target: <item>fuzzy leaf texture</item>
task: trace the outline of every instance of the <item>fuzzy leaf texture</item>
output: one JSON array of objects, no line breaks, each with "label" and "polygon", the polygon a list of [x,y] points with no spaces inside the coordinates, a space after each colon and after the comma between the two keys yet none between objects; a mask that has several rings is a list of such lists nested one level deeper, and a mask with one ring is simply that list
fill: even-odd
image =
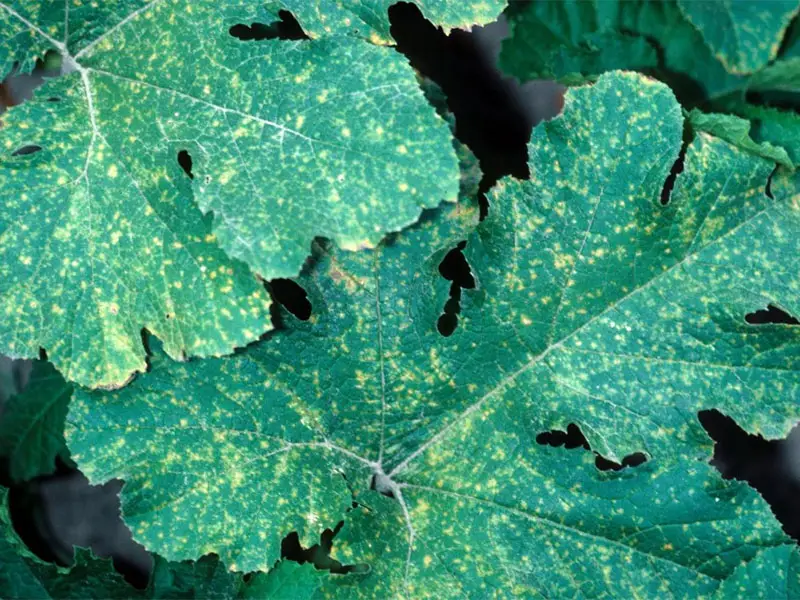
[{"label": "fuzzy leaf texture", "polygon": [[[161,338],[170,357],[222,355],[253,341],[269,329],[268,296],[250,270],[267,279],[297,275],[316,235],[334,238],[343,248],[373,247],[384,235],[416,221],[422,209],[457,197],[458,169],[448,126],[425,100],[409,62],[394,50],[351,36],[333,35],[310,41],[242,41],[229,32],[236,24],[267,21],[274,11],[256,3],[173,0],[103,2],[100,9],[85,3],[45,0],[0,4],[2,18],[28,33],[19,40],[37,36],[63,52],[72,73],[43,85],[32,101],[7,111],[0,134],[0,309],[0,351],[15,357],[33,357],[41,346],[68,380],[92,387],[116,387],[146,366],[139,333],[143,326]],[[40,20],[56,11],[69,7],[67,45]],[[184,150],[192,160],[191,181],[177,163]]]},{"label": "fuzzy leaf texture", "polygon": [[[668,205],[660,204],[661,190],[681,147],[683,116],[667,86],[633,73],[612,73],[568,93],[563,115],[535,128],[529,145],[531,181],[503,180],[490,195],[490,218],[473,227],[474,210],[448,208],[372,250],[353,253],[330,246],[300,279],[314,309],[306,323],[284,313],[285,329],[234,357],[175,365],[155,350],[152,371],[116,393],[77,391],[68,415],[67,438],[74,458],[92,481],[123,478],[122,511],[137,541],[173,560],[214,552],[233,570],[269,569],[279,557],[281,537],[294,530],[306,547],[316,542],[322,530],[344,520],[331,556],[345,565],[370,566],[320,580],[317,597],[483,597],[497,590],[524,596],[692,596],[713,594],[730,578],[766,550],[791,544],[761,497],[744,483],[724,480],[708,462],[713,446],[697,420],[697,411],[716,407],[750,430],[771,437],[785,435],[798,418],[800,328],[746,323],[744,314],[772,303],[795,315],[800,311],[800,214],[796,179],[787,173],[773,179],[774,200],[763,193],[774,164],[702,132],[691,143]],[[451,286],[437,271],[445,254],[462,238],[476,287],[461,290],[459,327],[447,338],[435,329]],[[647,463],[615,474],[597,470],[592,453],[536,444],[537,434],[572,422],[582,428],[594,450],[615,461],[635,451],[646,453]]]},{"label": "fuzzy leaf texture", "polygon": [[669,84],[684,104],[693,106],[731,94],[740,95],[748,88],[765,90],[787,88],[796,90],[800,84],[800,60],[779,56],[779,49],[789,24],[800,8],[798,0],[762,2],[758,0],[655,1],[651,0],[568,0],[564,2],[537,1],[513,11],[510,16],[511,35],[503,44],[500,63],[505,71],[521,79],[556,78],[568,84],[579,84],[608,70],[629,69],[653,74]]}]

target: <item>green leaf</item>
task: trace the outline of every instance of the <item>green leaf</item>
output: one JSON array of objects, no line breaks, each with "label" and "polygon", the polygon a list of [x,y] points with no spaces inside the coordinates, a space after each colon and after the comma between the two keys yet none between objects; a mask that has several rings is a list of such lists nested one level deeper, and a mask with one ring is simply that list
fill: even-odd
[{"label": "green leaf", "polygon": [[751,561],[738,567],[730,578],[723,583],[718,594],[718,598],[784,598],[795,598],[800,596],[800,555],[796,546],[792,544],[768,549],[761,552]]},{"label": "green leaf", "polygon": [[18,482],[32,479],[38,476],[54,473],[57,459],[69,460],[69,454],[64,441],[63,430],[72,388],[48,362],[35,361],[27,385],[21,393],[11,397],[0,412],[0,457],[9,461],[9,473],[13,481]]},{"label": "green leaf", "polygon": [[742,74],[751,73],[758,70],[776,57],[783,37],[792,20],[800,10],[800,3],[796,0],[771,0],[767,2],[748,0],[731,2],[724,0],[708,0],[702,1],[678,0],[678,5],[682,13],[701,33],[706,44],[713,53],[726,67],[730,72]]},{"label": "green leaf", "polygon": [[[380,44],[393,43],[388,15],[389,7],[396,3],[395,0],[323,0],[312,3],[302,0],[273,0],[273,4],[290,11],[294,14],[305,31],[313,38],[321,37],[332,34],[353,34]],[[453,28],[470,28],[474,25],[484,25],[496,19],[506,5],[506,0],[415,0],[415,4],[419,7],[425,17],[435,25],[442,27],[446,33]]]},{"label": "green leaf", "polygon": [[89,550],[77,549],[73,567],[63,568],[41,561],[27,549],[12,527],[8,507],[8,489],[0,487],[0,581],[0,597],[11,600],[72,598],[79,599],[98,598],[130,598],[143,596],[114,571],[111,560],[97,558]]},{"label": "green leaf", "polygon": [[[422,209],[456,197],[459,176],[448,127],[425,101],[408,61],[395,51],[354,38],[334,36],[314,41],[241,41],[228,32],[234,24],[267,20],[271,11],[250,2],[223,7],[213,1],[165,0],[111,5],[114,20],[86,5],[69,13],[86,24],[79,39],[70,34],[66,48],[53,38],[75,72],[42,86],[33,101],[6,112],[0,136],[0,198],[6,211],[0,229],[0,310],[0,351],[12,356],[36,356],[42,346],[67,379],[91,387],[118,386],[146,366],[139,333],[143,326],[160,337],[169,356],[219,356],[254,340],[269,329],[268,297],[241,259],[265,279],[296,275],[315,236],[328,236],[347,249],[373,246],[386,234],[416,221]],[[192,181],[181,171],[176,158],[184,150],[193,158]],[[15,12],[0,3],[0,12],[30,28]],[[18,152],[34,146],[42,149],[32,155]]]},{"label": "green leaf", "polygon": [[58,49],[50,40],[56,40],[63,44],[67,35],[65,9],[69,2],[60,3],[40,0],[11,0],[0,4],[0,29],[4,40],[0,48],[0,82],[17,67],[20,72],[29,72],[33,70],[37,59],[44,58],[46,51]]},{"label": "green leaf", "polygon": [[[532,180],[502,182],[492,194],[490,216],[466,237],[465,251],[477,288],[461,290],[459,327],[447,338],[435,329],[451,286],[437,272],[442,258],[464,234],[463,218],[447,210],[368,252],[351,253],[331,247],[301,279],[314,309],[308,323],[285,314],[286,329],[235,357],[176,365],[154,355],[154,370],[120,392],[77,392],[68,420],[68,439],[76,460],[93,481],[123,478],[123,514],[139,542],[173,559],[217,551],[232,570],[269,569],[277,558],[281,536],[295,530],[306,547],[326,528],[346,519],[331,556],[345,564],[367,563],[371,570],[323,580],[321,594],[339,596],[484,596],[499,588],[525,595],[695,596],[710,592],[763,548],[789,543],[762,498],[744,483],[723,480],[709,464],[711,443],[697,420],[697,411],[716,407],[756,433],[784,436],[798,419],[800,330],[789,326],[750,326],[744,314],[772,303],[800,315],[800,221],[795,180],[783,173],[773,180],[774,201],[763,193],[773,164],[701,132],[687,148],[684,168],[665,207],[658,200],[681,145],[684,118],[667,86],[632,73],[613,73],[568,94],[563,115],[534,129],[529,149]],[[639,450],[650,458],[645,465],[613,474],[596,470],[593,454],[536,444],[537,433],[578,423],[595,451],[615,460]],[[368,511],[349,510],[352,498]]]},{"label": "green leaf", "polygon": [[754,124],[750,134],[754,140],[763,144],[770,144],[782,147],[786,151],[793,167],[800,166],[800,115],[794,112],[767,107],[763,107],[744,103],[736,103],[730,106],[730,110],[748,119]]},{"label": "green leaf", "polygon": [[[375,286],[386,284],[386,311],[394,306],[397,288],[408,287],[414,279],[404,255],[415,257],[418,264],[454,237],[454,230],[463,233],[476,218],[476,210],[448,209],[448,219],[424,221],[416,236],[402,235],[372,252],[343,253],[342,258],[319,251],[326,270],[303,279],[316,312],[307,323],[285,314],[284,321],[294,324],[290,331],[229,360],[186,364],[179,370],[158,351],[151,359],[151,372],[112,395],[77,392],[67,424],[73,456],[90,480],[99,480],[118,470],[128,489],[140,489],[142,494],[123,494],[122,512],[136,539],[169,559],[185,559],[209,552],[217,553],[232,570],[267,570],[280,558],[281,537],[296,530],[304,547],[314,545],[325,528],[334,526],[352,505],[351,483],[369,480],[373,461],[362,456],[379,454],[383,405],[373,377],[381,355],[377,343]],[[398,347],[397,358],[423,376],[428,349],[403,356]],[[400,314],[392,314],[393,344],[405,329],[412,335],[414,325]],[[424,307],[434,321],[446,300],[447,286],[440,282],[438,306]],[[419,333],[437,342],[436,330]],[[107,448],[88,451],[102,439]],[[336,398],[322,393],[327,389],[337,389]],[[119,460],[123,454],[130,458],[124,466]]]},{"label": "green leaf", "polygon": [[[738,116],[714,113],[710,114],[704,113],[694,108],[688,115],[691,126],[697,130],[706,132],[714,136],[722,139],[742,149],[792,169],[795,165],[787,152],[787,148],[793,150],[791,140],[786,140],[776,131],[774,126],[766,129],[758,127],[760,144],[753,140],[755,135],[751,133],[751,122]],[[777,146],[767,141],[760,141],[765,137],[765,133],[767,138],[776,138],[781,142],[790,141],[783,147]],[[750,114],[756,114],[755,110]]]},{"label": "green leaf", "polygon": [[[132,598],[165,599],[188,598],[225,600],[238,597],[243,587],[241,577],[228,572],[217,557],[207,556],[195,562],[170,563],[159,557],[154,556],[154,569],[148,587],[144,590],[133,588],[113,567],[112,560],[96,557],[90,549],[76,548],[73,564],[69,567],[61,567],[42,561],[29,550],[13,529],[8,508],[8,490],[0,486],[0,598],[11,600],[48,599],[113,599]],[[264,575],[263,585],[273,582],[271,576]]]},{"label": "green leaf", "polygon": [[303,565],[293,562],[282,560],[268,573],[259,573],[254,576],[243,591],[242,598],[260,600],[267,598],[272,599],[310,600],[316,597],[322,584],[330,575],[326,572],[317,570],[309,562]]},{"label": "green leaf", "polygon": [[504,42],[499,63],[504,70],[522,80],[546,77],[558,79],[570,85],[580,84],[612,69],[637,70],[657,77],[670,85],[684,105],[691,107],[724,98],[729,95],[742,96],[746,89],[796,89],[798,66],[791,57],[769,64],[775,58],[789,23],[800,7],[797,0],[769,3],[747,0],[732,3],[715,0],[691,2],[633,0],[621,2],[616,0],[591,1],[583,0],[567,0],[563,2],[536,2],[509,14],[511,34]]},{"label": "green leaf", "polygon": [[[645,0],[588,2],[584,0],[567,0],[563,3],[537,2],[511,15],[510,24],[511,34],[503,43],[499,64],[508,73],[522,80],[550,76],[571,84],[579,84],[612,69],[638,70],[657,76],[671,85],[684,103],[692,105],[711,97],[720,96],[739,90],[746,79],[729,73],[705,46],[701,35],[682,15],[675,1],[651,2]],[[541,38],[542,31],[556,32]]]},{"label": "green leaf", "polygon": [[230,573],[216,556],[205,556],[196,561],[169,562],[158,556],[154,556],[154,569],[148,587],[145,592],[146,598],[159,599],[179,599],[196,598],[200,600],[226,600],[239,597],[244,586],[241,576]]}]

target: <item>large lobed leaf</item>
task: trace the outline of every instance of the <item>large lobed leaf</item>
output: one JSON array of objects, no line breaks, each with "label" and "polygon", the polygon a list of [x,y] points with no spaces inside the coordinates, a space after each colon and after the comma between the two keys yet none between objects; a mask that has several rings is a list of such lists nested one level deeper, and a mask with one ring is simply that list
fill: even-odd
[{"label": "large lobed leaf", "polygon": [[[388,25],[385,2],[321,3],[307,21],[308,4],[167,0],[90,3],[56,0],[0,2],[0,22],[13,33],[8,56],[0,55],[0,66],[38,54],[49,44],[62,52],[69,75],[46,84],[33,101],[7,112],[0,135],[0,200],[4,204],[0,226],[0,351],[13,356],[35,356],[42,346],[68,379],[90,387],[116,387],[145,366],[139,331],[144,327],[160,337],[169,356],[219,356],[254,340],[269,328],[268,297],[249,269],[267,279],[296,275],[316,235],[334,238],[344,248],[372,247],[386,234],[416,221],[422,209],[456,197],[459,176],[448,126],[425,101],[409,63],[398,53],[354,36],[332,35],[309,41],[244,41],[229,33],[237,24],[270,21],[280,7],[295,8],[315,33],[320,22],[342,24],[343,15],[373,15],[383,31]],[[485,20],[501,7],[495,2],[431,3],[429,14],[451,25]],[[191,182],[178,166],[178,154],[191,160]]]},{"label": "large lobed leaf", "polygon": [[[293,530],[309,546],[324,528],[346,520],[332,555],[344,564],[369,564],[371,571],[320,579],[318,596],[483,596],[497,589],[523,595],[697,596],[717,593],[721,585],[760,586],[752,575],[767,551],[790,543],[762,499],[747,484],[723,480],[707,462],[712,447],[697,419],[698,410],[717,408],[751,430],[771,437],[784,435],[798,418],[800,328],[746,323],[745,314],[770,303],[800,315],[800,213],[796,178],[785,172],[773,177],[771,197],[764,194],[774,163],[699,131],[691,142],[667,205],[661,203],[662,188],[681,147],[683,116],[674,97],[665,85],[632,73],[614,73],[568,93],[563,115],[534,129],[530,145],[531,181],[504,180],[491,195],[490,217],[468,233],[472,212],[446,210],[367,253],[328,248],[301,279],[315,311],[307,323],[285,314],[286,329],[234,358],[173,364],[156,351],[151,372],[116,393],[78,391],[69,411],[67,434],[74,457],[92,480],[123,478],[123,513],[139,542],[173,560],[215,551],[233,570],[269,569],[278,558],[280,537]],[[449,248],[461,238],[477,287],[461,291],[460,325],[450,337],[439,335],[435,325],[449,294],[436,269]],[[648,463],[616,474],[596,470],[591,454],[538,445],[537,433],[578,423],[594,450],[615,461],[637,450],[646,453]]]}]

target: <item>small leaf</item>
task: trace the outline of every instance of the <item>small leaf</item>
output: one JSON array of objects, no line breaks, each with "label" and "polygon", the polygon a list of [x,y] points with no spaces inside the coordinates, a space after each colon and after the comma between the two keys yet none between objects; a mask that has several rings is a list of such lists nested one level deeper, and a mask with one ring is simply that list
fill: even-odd
[{"label": "small leaf", "polygon": [[[692,127],[699,131],[704,131],[716,137],[723,139],[744,150],[773,161],[790,169],[794,168],[794,164],[786,149],[792,149],[794,145],[790,140],[782,147],[774,145],[768,141],[757,143],[753,138],[757,136],[751,132],[751,121],[732,115],[718,114],[706,114],[694,108],[687,116]],[[766,135],[771,137],[770,130]],[[763,139],[763,133],[758,137]],[[800,126],[797,133],[800,134]]]}]

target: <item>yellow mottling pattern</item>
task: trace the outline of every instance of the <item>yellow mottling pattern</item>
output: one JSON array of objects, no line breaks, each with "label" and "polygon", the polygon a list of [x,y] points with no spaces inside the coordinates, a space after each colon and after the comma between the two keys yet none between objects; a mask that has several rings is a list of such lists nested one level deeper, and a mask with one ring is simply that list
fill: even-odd
[{"label": "yellow mottling pattern", "polygon": [[[61,48],[76,64],[73,74],[47,83],[32,100],[7,112],[0,135],[0,200],[4,206],[0,221],[0,351],[12,356],[36,356],[41,347],[69,379],[91,387],[117,387],[146,367],[140,337],[143,327],[161,338],[170,357],[219,356],[255,340],[269,328],[269,299],[253,272],[267,279],[297,274],[316,235],[336,239],[345,247],[372,247],[386,234],[416,221],[422,209],[456,197],[459,178],[449,128],[426,102],[407,61],[393,50],[348,37],[303,44],[241,42],[227,33],[234,23],[266,20],[269,14],[258,3],[223,6],[209,0],[114,0],[98,2],[20,0],[0,6],[0,27],[14,42],[0,50],[0,72],[17,59],[28,65],[44,43]],[[190,181],[176,164],[181,149],[192,153],[194,180]],[[303,97],[337,98],[322,110],[306,110]],[[13,156],[16,149],[35,143],[43,148],[37,154]],[[56,303],[62,311],[44,316],[42,307]],[[111,303],[119,307],[113,312],[100,308]],[[262,68],[245,67],[257,59]],[[395,151],[405,143],[406,155]]]},{"label": "yellow mottling pattern", "polygon": [[731,73],[747,74],[758,70],[776,57],[782,40],[792,20],[800,11],[800,3],[795,0],[768,0],[764,1],[748,0],[731,1],[721,0],[707,0],[700,2],[688,0],[677,0],[682,13],[700,32],[706,45]]},{"label": "yellow mottling pattern", "polygon": [[[386,45],[394,43],[390,33],[389,8],[396,3],[392,0],[316,0],[312,2],[304,0],[280,0],[279,5],[293,13],[305,31],[313,38],[345,34],[356,35],[376,45]],[[484,25],[496,20],[506,6],[506,0],[417,0],[415,3],[430,22],[448,32],[453,28],[470,29],[476,25]]]}]

